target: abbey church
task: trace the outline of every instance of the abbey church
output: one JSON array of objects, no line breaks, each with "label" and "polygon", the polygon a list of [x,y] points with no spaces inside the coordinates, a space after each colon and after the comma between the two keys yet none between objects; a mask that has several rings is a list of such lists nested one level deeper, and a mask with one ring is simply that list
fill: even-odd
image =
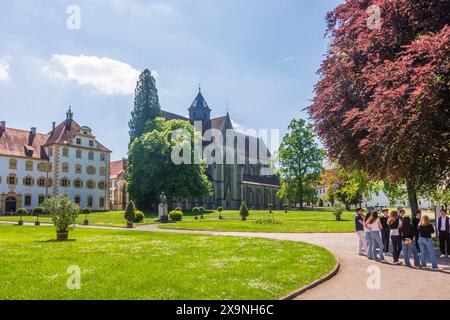
[{"label": "abbey church", "polygon": [[[222,117],[211,118],[211,110],[200,90],[188,109],[190,118],[162,110],[163,117],[167,120],[175,119],[188,121],[193,124],[202,123],[202,134],[209,129],[216,129],[222,133],[224,145],[226,145],[227,130],[232,130],[234,142],[230,145],[234,146],[233,155],[240,157],[241,161],[234,161],[230,164],[225,161],[221,164],[213,164],[209,165],[206,173],[213,186],[213,196],[203,199],[174,199],[177,206],[186,209],[201,205],[208,209],[214,209],[221,205],[224,209],[238,209],[244,200],[248,207],[254,209],[260,209],[267,208],[270,203],[275,207],[280,207],[276,194],[280,187],[278,175],[268,175],[268,164],[271,154],[262,139],[235,131],[228,113]],[[121,186],[113,188],[111,202],[114,209],[123,209],[126,203],[126,187],[123,183],[126,169],[126,161],[111,162],[111,186]],[[203,149],[213,142],[204,139]],[[227,150],[224,146],[224,160]]]}]

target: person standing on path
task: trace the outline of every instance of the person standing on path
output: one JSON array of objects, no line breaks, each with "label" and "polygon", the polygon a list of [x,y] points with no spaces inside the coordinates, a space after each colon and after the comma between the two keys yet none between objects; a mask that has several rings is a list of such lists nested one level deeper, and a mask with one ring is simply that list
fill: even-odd
[{"label": "person standing on path", "polygon": [[362,210],[363,209],[359,208],[356,211],[357,213],[354,220],[355,222],[355,231],[358,237],[358,253],[359,255],[363,255],[367,254],[367,243],[365,239],[364,230],[364,219],[362,215]]},{"label": "person standing on path", "polygon": [[380,222],[382,226],[381,233],[382,240],[383,244],[383,250],[384,254],[389,252],[390,234],[388,223],[387,223],[389,215],[389,212],[387,208],[386,208],[382,210],[382,215],[380,218]]},{"label": "person standing on path", "polygon": [[420,248],[418,242],[419,237],[418,228],[422,214],[421,210],[417,210],[416,215],[412,218],[411,222],[413,227],[414,227],[415,235],[414,242],[418,253],[420,253]]},{"label": "person standing on path", "polygon": [[442,209],[440,213],[441,215],[439,219],[438,220],[438,225],[437,230],[438,228],[439,242],[441,255],[440,257],[442,258],[447,257],[447,259],[450,255],[450,219],[447,215],[446,209]]},{"label": "person standing on path", "polygon": [[378,213],[375,211],[370,214],[370,215],[366,223],[367,228],[370,229],[371,247],[372,252],[372,256],[376,261],[377,259],[377,247],[379,250],[379,261],[384,262],[383,245],[380,231],[382,230],[382,226],[379,218],[378,217]]},{"label": "person standing on path", "polygon": [[427,265],[427,257],[429,257],[431,261],[433,270],[438,268],[436,255],[432,240],[432,235],[435,231],[433,225],[431,224],[427,215],[423,215],[421,218],[418,229],[419,233],[420,258],[421,267],[426,269]]},{"label": "person standing on path", "polygon": [[402,222],[402,226],[399,228],[400,236],[402,240],[402,246],[403,258],[404,262],[407,267],[411,267],[410,258],[410,254],[414,255],[413,256],[414,262],[414,266],[420,268],[420,264],[419,257],[414,241],[414,236],[415,238],[416,233],[409,217],[404,217]]},{"label": "person standing on path", "polygon": [[400,220],[399,216],[397,211],[393,210],[395,211],[391,211],[388,221],[389,230],[393,248],[393,256],[394,264],[399,265],[400,265],[399,259],[402,247],[401,239],[399,234]]},{"label": "person standing on path", "polygon": [[375,260],[373,259],[377,256],[374,256],[373,251],[374,242],[372,238],[371,233],[370,224],[368,223],[370,218],[371,218],[371,212],[367,213],[364,219],[364,226],[363,224],[364,230],[364,235],[367,245],[366,255],[369,260]]}]

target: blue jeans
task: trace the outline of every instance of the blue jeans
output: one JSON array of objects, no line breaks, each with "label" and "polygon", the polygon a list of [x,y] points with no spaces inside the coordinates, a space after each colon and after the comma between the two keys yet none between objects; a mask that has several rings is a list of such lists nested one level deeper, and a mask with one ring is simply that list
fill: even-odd
[{"label": "blue jeans", "polygon": [[368,232],[365,231],[364,234],[366,240],[367,246],[367,258],[372,260],[374,259],[373,250],[373,241],[371,236],[371,232],[370,231]]},{"label": "blue jeans", "polygon": [[405,241],[402,241],[402,247],[403,257],[405,264],[407,267],[411,267],[410,258],[410,252],[413,256],[414,262],[414,266],[419,267],[420,267],[419,255],[418,254],[416,246],[414,240],[413,241],[409,246]]},{"label": "blue jeans", "polygon": [[432,267],[432,268],[436,268],[438,267],[437,260],[434,247],[431,238],[419,238],[418,242],[420,249],[420,263],[422,267],[426,267],[427,265],[427,256],[431,259]]},{"label": "blue jeans", "polygon": [[372,254],[375,259],[377,258],[377,246],[379,250],[379,252],[380,260],[384,260],[383,247],[383,243],[381,237],[380,231],[371,231],[370,234],[372,241]]}]

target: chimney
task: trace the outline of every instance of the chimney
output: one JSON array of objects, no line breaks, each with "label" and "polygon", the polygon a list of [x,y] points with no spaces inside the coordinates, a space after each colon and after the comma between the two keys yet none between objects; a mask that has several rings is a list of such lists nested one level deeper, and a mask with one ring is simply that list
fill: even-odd
[{"label": "chimney", "polygon": [[54,132],[56,127],[56,122],[52,122],[52,132]]},{"label": "chimney", "polygon": [[0,129],[1,129],[5,130],[6,128],[6,121],[0,121]]},{"label": "chimney", "polygon": [[35,137],[36,133],[36,127],[32,127],[30,131],[32,135],[34,135]]}]

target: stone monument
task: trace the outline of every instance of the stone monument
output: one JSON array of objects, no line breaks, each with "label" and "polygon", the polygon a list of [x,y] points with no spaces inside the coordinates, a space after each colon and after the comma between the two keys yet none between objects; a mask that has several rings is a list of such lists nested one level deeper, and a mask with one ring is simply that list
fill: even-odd
[{"label": "stone monument", "polygon": [[169,219],[168,218],[168,211],[167,198],[164,193],[165,192],[162,192],[159,199],[160,201],[158,208],[158,217],[160,222],[163,223],[167,223]]}]

